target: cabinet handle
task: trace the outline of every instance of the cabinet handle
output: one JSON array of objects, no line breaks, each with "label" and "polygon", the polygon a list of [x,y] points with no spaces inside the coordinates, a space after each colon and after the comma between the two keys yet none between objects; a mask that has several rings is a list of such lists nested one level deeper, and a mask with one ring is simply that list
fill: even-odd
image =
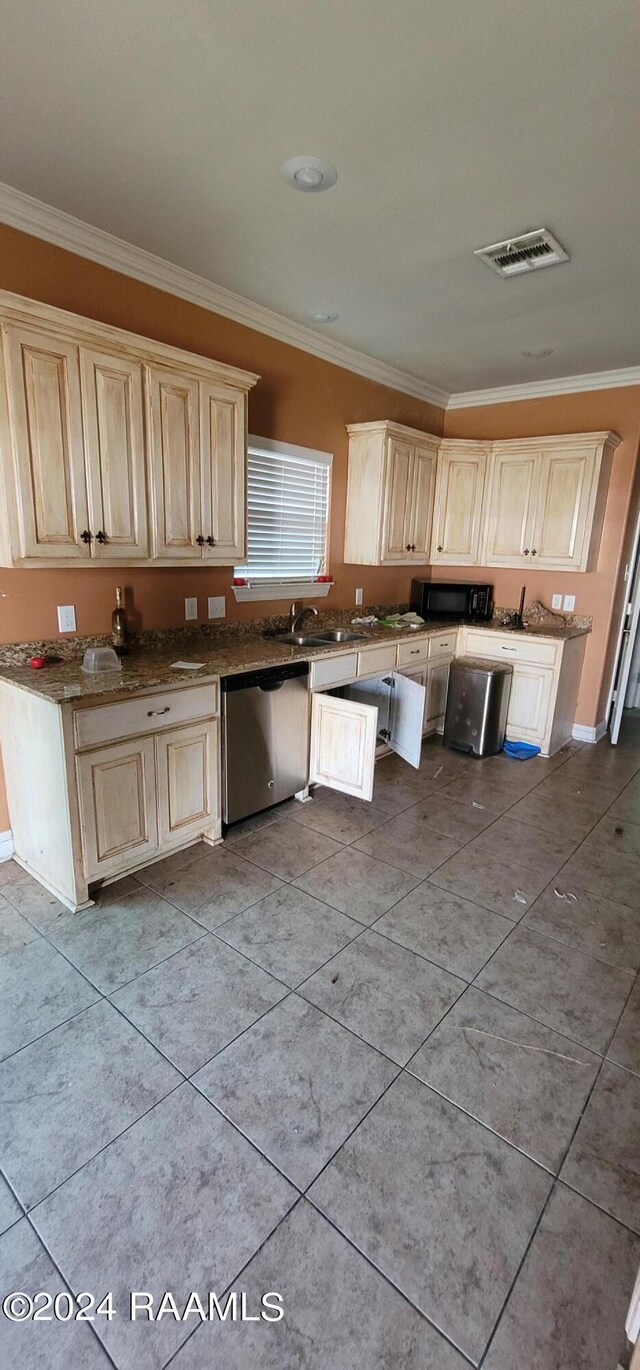
[{"label": "cabinet handle", "polygon": [[517,649],[513,647],[505,646],[503,645],[501,649],[505,652],[515,652]]},{"label": "cabinet handle", "polygon": [[411,544],[407,544],[406,547],[406,549],[407,551],[411,551]]},{"label": "cabinet handle", "polygon": [[415,544],[412,544],[411,548],[412,552],[415,552],[416,549]]},{"label": "cabinet handle", "polygon": [[443,547],[441,544],[437,546],[437,551],[438,553],[442,553],[443,549]]},{"label": "cabinet handle", "polygon": [[201,534],[196,538],[196,542],[198,546],[203,547],[205,542],[204,536]]},{"label": "cabinet handle", "polygon": [[525,556],[529,555],[529,549],[527,548],[525,549],[524,550],[524,554]]},{"label": "cabinet handle", "polygon": [[96,541],[101,544],[106,544],[107,538],[103,530],[99,530],[96,536]]},{"label": "cabinet handle", "polygon": [[91,532],[85,529],[80,535],[80,539],[83,543],[88,544],[91,542],[93,536]]},{"label": "cabinet handle", "polygon": [[168,713],[170,710],[170,706],[166,706],[161,709],[147,711],[147,717],[151,717],[157,715],[162,715]]},{"label": "cabinet handle", "polygon": [[536,556],[537,554],[537,549],[534,548],[531,553],[532,556]]},{"label": "cabinet handle", "polygon": [[410,654],[415,655],[419,655],[421,650],[422,649],[411,649]]},{"label": "cabinet handle", "polygon": [[211,547],[215,546],[215,539],[210,534],[206,539],[207,544]]}]

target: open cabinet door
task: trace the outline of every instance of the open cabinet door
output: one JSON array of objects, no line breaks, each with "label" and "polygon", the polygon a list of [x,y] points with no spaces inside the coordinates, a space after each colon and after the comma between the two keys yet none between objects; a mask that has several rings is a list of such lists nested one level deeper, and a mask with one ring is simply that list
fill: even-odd
[{"label": "open cabinet door", "polygon": [[420,767],[423,726],[426,692],[424,685],[408,676],[394,672],[392,677],[393,683],[388,744],[391,749],[416,769]]},{"label": "open cabinet door", "polygon": [[371,801],[373,792],[378,712],[377,707],[322,693],[313,693],[312,698],[310,765],[309,783],[317,783],[364,800]]}]

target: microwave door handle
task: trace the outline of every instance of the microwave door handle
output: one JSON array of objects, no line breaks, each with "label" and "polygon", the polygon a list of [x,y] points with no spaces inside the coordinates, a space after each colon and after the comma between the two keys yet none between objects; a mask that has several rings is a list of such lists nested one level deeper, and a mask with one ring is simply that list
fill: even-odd
[{"label": "microwave door handle", "polygon": [[473,589],[470,595],[470,599],[469,606],[471,615],[474,615],[477,611],[478,606],[479,592]]}]

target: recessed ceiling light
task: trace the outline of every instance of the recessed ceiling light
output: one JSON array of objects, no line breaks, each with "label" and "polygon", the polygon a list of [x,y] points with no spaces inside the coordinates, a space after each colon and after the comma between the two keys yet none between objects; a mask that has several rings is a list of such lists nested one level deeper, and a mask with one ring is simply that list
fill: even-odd
[{"label": "recessed ceiling light", "polygon": [[288,160],[281,166],[281,173],[286,183],[293,188],[305,192],[317,192],[327,190],[337,182],[338,173],[334,165],[325,160],[312,156],[300,156]]},{"label": "recessed ceiling light", "polygon": [[554,349],[552,348],[540,348],[542,349],[526,350],[522,351],[522,356],[533,359],[538,359],[543,358],[552,354]]},{"label": "recessed ceiling light", "polygon": [[306,316],[315,323],[329,323],[337,321],[340,315],[336,312],[310,311]]}]

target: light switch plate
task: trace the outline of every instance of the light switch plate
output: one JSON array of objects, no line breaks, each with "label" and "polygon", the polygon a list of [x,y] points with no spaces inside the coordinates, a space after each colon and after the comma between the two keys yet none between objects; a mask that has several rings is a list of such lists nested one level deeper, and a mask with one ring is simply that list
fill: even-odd
[{"label": "light switch plate", "polygon": [[71,605],[65,606],[57,606],[58,626],[60,632],[76,632],[76,617],[75,606]]},{"label": "light switch plate", "polygon": [[185,620],[197,620],[198,616],[198,604],[197,597],[185,597]]},{"label": "light switch plate", "polygon": [[562,594],[553,594],[551,601],[551,608],[554,610],[562,610]]},{"label": "light switch plate", "polygon": [[566,612],[571,612],[575,611],[576,595],[568,594],[564,595],[563,604],[563,610]]},{"label": "light switch plate", "polygon": [[363,603],[363,588],[356,588],[355,593],[355,605],[360,607]]},{"label": "light switch plate", "polygon": [[224,596],[208,596],[208,619],[224,618],[226,614],[226,604]]}]

